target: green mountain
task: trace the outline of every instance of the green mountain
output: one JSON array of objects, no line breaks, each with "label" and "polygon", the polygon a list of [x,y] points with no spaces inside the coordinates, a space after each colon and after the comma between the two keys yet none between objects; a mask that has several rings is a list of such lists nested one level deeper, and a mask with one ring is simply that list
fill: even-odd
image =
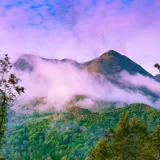
[{"label": "green mountain", "polygon": [[110,110],[107,110],[103,112],[95,112],[84,109],[74,106],[69,108],[63,112],[59,112],[51,114],[41,114],[37,113],[24,118],[23,120],[15,121],[13,120],[9,122],[11,126],[16,124],[16,126],[6,133],[6,142],[3,147],[3,153],[4,157],[8,160],[14,160],[12,159],[21,160],[67,160],[84,160],[88,154],[88,150],[102,137],[107,128],[113,127],[112,128],[116,127],[119,120],[119,115],[123,112],[129,112],[132,118],[135,113],[139,119],[143,117],[145,122],[145,124],[148,128],[149,132],[151,132],[155,129],[157,125],[160,125],[160,110],[157,110],[145,104],[135,103],[136,104],[131,104],[124,107]]},{"label": "green mountain", "polygon": [[[28,102],[21,104],[15,104],[23,109],[18,115],[16,111],[10,110],[9,114],[8,130],[6,133],[6,142],[3,147],[3,154],[6,160],[77,160],[83,160],[87,157],[89,149],[93,147],[98,140],[103,136],[105,131],[109,128],[115,128],[119,120],[119,115],[125,112],[129,112],[131,118],[136,114],[139,119],[143,118],[146,126],[148,127],[148,131],[151,132],[155,129],[157,125],[160,125],[160,111],[151,107],[146,104],[136,103],[124,106],[125,107],[116,108],[116,102],[95,101],[95,106],[91,110],[79,107],[77,102],[90,98],[85,95],[74,95],[70,101],[66,105],[66,109],[62,111],[55,111],[53,106],[51,106],[51,110],[47,110],[41,113],[37,112],[36,108],[40,106],[46,105],[45,97],[38,97]],[[33,72],[38,61],[39,60],[56,64],[59,63],[63,64],[68,63],[83,70],[87,70],[89,73],[97,75],[97,77],[101,74],[112,83],[125,90],[139,92],[152,97],[155,102],[158,99],[160,95],[157,94],[144,87],[138,87],[119,80],[119,73],[126,71],[133,75],[137,73],[158,80],[158,76],[154,77],[139,65],[134,62],[125,56],[115,51],[110,50],[99,57],[84,63],[79,63],[73,60],[67,59],[58,60],[54,59],[47,59],[26,54],[21,56],[14,64],[14,67],[18,70],[26,72]]]}]

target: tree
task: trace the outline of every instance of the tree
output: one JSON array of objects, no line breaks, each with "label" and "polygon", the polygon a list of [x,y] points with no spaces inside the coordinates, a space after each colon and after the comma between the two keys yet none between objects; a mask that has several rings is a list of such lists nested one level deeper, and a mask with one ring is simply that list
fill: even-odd
[{"label": "tree", "polygon": [[90,160],[107,160],[107,157],[109,157],[108,146],[107,142],[106,144],[106,139],[105,138],[101,138],[98,142],[95,147],[96,148],[90,151],[91,157],[87,159]]},{"label": "tree", "polygon": [[20,79],[16,77],[16,75],[12,73],[11,72],[12,64],[11,66],[10,59],[7,54],[4,56],[5,57],[0,59],[0,150],[2,149],[2,145],[4,141],[4,134],[6,127],[5,125],[7,121],[7,117],[8,109],[11,105],[15,98],[23,92],[24,94],[24,87],[19,86]]},{"label": "tree", "polygon": [[160,71],[160,66],[157,62],[154,66],[156,68]]},{"label": "tree", "polygon": [[155,153],[157,156],[157,160],[160,160],[160,126],[157,126],[157,128],[152,134],[152,143],[154,150],[156,153]]},{"label": "tree", "polygon": [[[141,160],[154,160],[158,159],[156,157],[160,158],[159,157],[160,142],[159,140],[160,136],[158,128],[151,137],[147,130],[147,129],[144,124],[144,120],[139,120],[136,118],[136,114],[129,122],[129,115],[128,113],[124,113],[120,115],[119,123],[115,129],[110,128],[105,134],[105,137],[99,140],[95,147],[95,148],[90,150],[90,155],[91,155],[89,160]],[[156,152],[158,156],[153,152],[151,151],[156,150]],[[154,138],[155,142],[153,144],[153,136]],[[154,145],[155,149],[152,149]]]},{"label": "tree", "polygon": [[[152,135],[153,144],[154,148],[157,152],[157,156],[158,154],[157,159],[158,160],[160,160],[160,126],[158,126],[156,130]],[[156,68],[160,71],[160,66],[157,62],[154,66]]]}]

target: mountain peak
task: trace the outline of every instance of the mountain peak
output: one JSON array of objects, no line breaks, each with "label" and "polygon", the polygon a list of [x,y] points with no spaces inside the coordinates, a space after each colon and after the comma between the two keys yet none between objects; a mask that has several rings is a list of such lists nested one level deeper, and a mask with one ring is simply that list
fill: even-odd
[{"label": "mountain peak", "polygon": [[124,56],[114,50],[110,50],[106,52],[101,55],[100,58],[105,60],[109,60],[109,59],[114,57],[121,58],[119,57]]},{"label": "mountain peak", "polygon": [[114,50],[110,50],[102,54],[102,56],[105,55],[113,56],[117,56],[121,55],[121,54]]},{"label": "mountain peak", "polygon": [[85,67],[88,71],[90,73],[100,73],[106,76],[109,75],[113,75],[121,72],[124,71],[124,70],[133,75],[134,74],[138,73],[145,76],[154,77],[151,74],[146,71],[139,65],[124,55],[123,55],[119,53],[114,50],[109,50],[109,51],[102,54],[101,56],[90,61],[85,63]]},{"label": "mountain peak", "polygon": [[33,64],[35,58],[37,58],[33,55],[29,54],[23,54],[23,56],[22,54],[14,64],[14,67],[19,70],[26,71],[32,71],[33,69]]},{"label": "mountain peak", "polygon": [[74,67],[82,68],[81,65],[81,64],[74,60],[65,58],[65,59],[60,60],[56,59],[49,59],[41,57],[38,57],[34,55],[30,54],[23,54],[23,56],[22,54],[14,64],[14,67],[18,70],[24,71],[28,71],[30,72],[34,70],[35,66],[36,59],[37,60],[41,60],[46,62],[50,62],[55,64],[60,63],[66,63],[76,66]]},{"label": "mountain peak", "polygon": [[110,75],[114,75],[124,70],[131,74],[135,74],[138,73],[142,75],[152,77],[153,79],[153,76],[145,70],[139,65],[124,55],[121,54],[114,50],[109,50],[101,55],[101,56],[94,59],[90,61],[83,63],[79,63],[73,60],[69,59],[55,60],[57,59],[49,59],[33,56],[35,55],[28,54],[24,54],[21,56],[19,58],[15,63],[14,66],[18,69],[24,71],[32,71],[34,68],[35,61],[38,57],[39,58],[47,62],[58,63],[69,63],[79,68],[81,68],[86,69],[89,73],[102,74],[106,76]]}]

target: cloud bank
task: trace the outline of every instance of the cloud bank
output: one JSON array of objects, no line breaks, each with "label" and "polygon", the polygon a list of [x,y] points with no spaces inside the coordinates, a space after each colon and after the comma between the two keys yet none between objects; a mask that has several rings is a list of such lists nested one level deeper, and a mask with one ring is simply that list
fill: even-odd
[{"label": "cloud bank", "polygon": [[[37,106],[36,110],[40,111],[44,111],[48,109],[54,108],[57,110],[62,110],[66,108],[70,101],[76,95],[84,95],[89,97],[85,99],[75,103],[75,104],[84,108],[92,108],[95,106],[95,102],[98,101],[121,102],[121,106],[124,103],[134,103],[139,102],[148,104],[154,107],[158,107],[159,103],[156,104],[156,106],[152,103],[150,98],[141,94],[140,92],[130,91],[129,92],[118,87],[114,85],[110,82],[106,80],[103,76],[99,79],[92,75],[90,75],[86,70],[81,70],[70,64],[66,63],[65,64],[60,62],[58,63],[47,62],[36,58],[35,63],[35,69],[32,73],[24,72],[17,72],[17,75],[23,79],[22,84],[26,89],[26,93],[19,98],[18,100],[26,103],[35,98],[46,97],[44,105]],[[125,77],[120,80],[127,81],[136,86],[140,86],[143,85],[149,89],[159,93],[160,91],[153,87],[158,84],[158,83],[147,77],[139,76],[141,75],[132,76],[125,72]],[[151,82],[153,85],[152,87]],[[124,75],[124,73],[121,74]]]},{"label": "cloud bank", "polygon": [[160,94],[160,83],[156,81],[155,80],[150,78],[151,77],[146,77],[139,74],[134,75],[134,76],[129,74],[126,72],[122,72],[121,75],[121,81],[125,82],[125,81],[130,83],[135,86],[140,87],[145,87],[149,89],[151,91],[155,93]]},{"label": "cloud bank", "polygon": [[65,58],[70,58],[79,61],[85,61],[98,56],[109,49],[114,49],[129,57],[141,65],[153,74],[157,74],[157,70],[152,66],[158,61],[160,49],[159,48],[160,34],[159,30],[160,26],[160,2],[157,0],[130,0],[126,1],[120,0],[81,0],[77,1],[71,0],[66,1],[64,0],[56,0],[54,1],[50,0],[44,1],[46,0],[0,0],[0,55],[7,53],[15,60],[21,53],[30,53],[48,58],[56,58],[60,59]]}]

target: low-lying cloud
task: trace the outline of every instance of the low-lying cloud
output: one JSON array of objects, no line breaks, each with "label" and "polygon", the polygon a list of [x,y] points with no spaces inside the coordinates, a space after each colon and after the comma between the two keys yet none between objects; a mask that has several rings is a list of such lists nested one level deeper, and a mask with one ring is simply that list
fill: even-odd
[{"label": "low-lying cloud", "polygon": [[124,81],[130,82],[131,84],[139,87],[145,87],[152,91],[153,92],[158,93],[156,94],[160,94],[160,83],[156,81],[155,80],[150,78],[151,77],[144,76],[140,74],[133,75],[135,76],[129,74],[126,72],[122,72],[121,75],[121,80]]},{"label": "low-lying cloud", "polygon": [[[26,102],[32,99],[40,97],[46,97],[44,105],[41,105],[36,108],[37,110],[42,111],[53,108],[53,107],[57,110],[62,110],[66,108],[70,100],[76,95],[84,95],[89,97],[85,99],[75,103],[75,104],[85,108],[92,108],[95,102],[100,100],[112,102],[116,102],[129,103],[142,102],[151,105],[153,105],[149,97],[141,94],[140,92],[130,91],[129,92],[118,87],[114,85],[110,82],[106,80],[103,76],[99,79],[90,74],[86,71],[79,69],[72,65],[67,63],[56,63],[48,62],[38,59],[35,62],[35,69],[32,73],[16,71],[18,76],[22,78],[22,84],[26,89],[26,93],[19,98],[19,101]],[[144,77],[140,75],[136,76],[132,76],[125,73],[125,77],[123,76],[122,80],[128,81],[136,86],[144,85],[151,90],[156,92],[160,91],[155,89],[157,88],[152,86],[151,84],[155,85],[159,84],[151,79]]]}]

